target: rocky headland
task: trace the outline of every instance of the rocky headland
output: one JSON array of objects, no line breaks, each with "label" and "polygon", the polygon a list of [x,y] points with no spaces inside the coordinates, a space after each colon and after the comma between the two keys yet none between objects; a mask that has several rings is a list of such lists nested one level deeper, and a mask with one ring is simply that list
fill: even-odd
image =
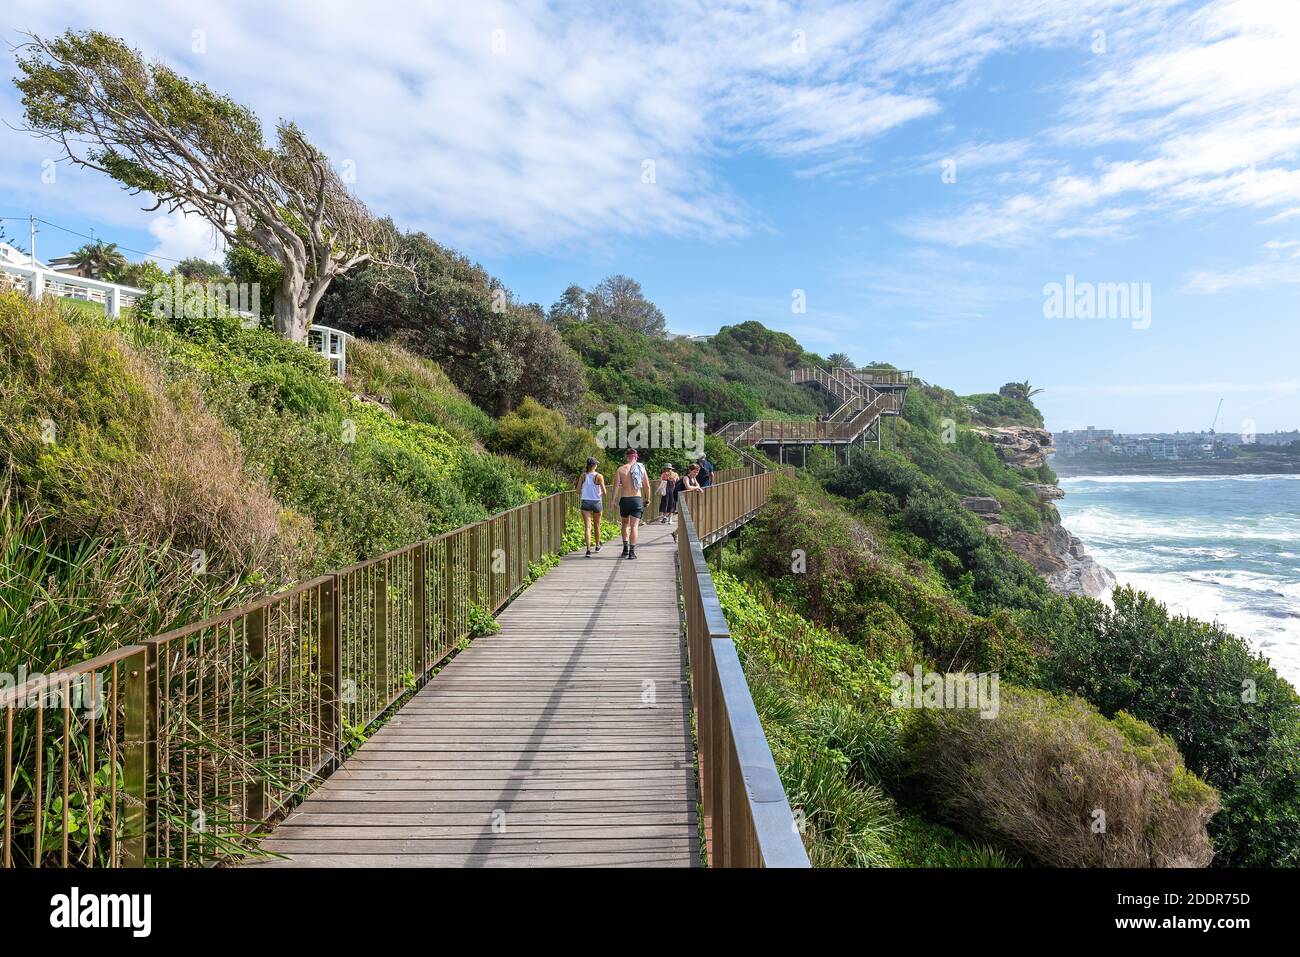
[{"label": "rocky headland", "polygon": [[[1013,528],[1001,521],[1001,505],[995,497],[969,496],[962,500],[963,505],[985,521],[985,531],[1004,542],[1040,572],[1053,590],[1061,594],[1074,594],[1100,597],[1116,583],[1114,575],[1088,555],[1082,542],[1061,525],[1059,512],[1052,503],[1066,494],[1058,486],[1045,483],[1026,482],[1025,486],[1039,498],[1043,525],[1038,532],[1029,532]],[[971,429],[994,446],[1004,463],[1017,468],[1038,469],[1054,449],[1051,433],[1044,429],[1014,426],[1010,427]]]}]

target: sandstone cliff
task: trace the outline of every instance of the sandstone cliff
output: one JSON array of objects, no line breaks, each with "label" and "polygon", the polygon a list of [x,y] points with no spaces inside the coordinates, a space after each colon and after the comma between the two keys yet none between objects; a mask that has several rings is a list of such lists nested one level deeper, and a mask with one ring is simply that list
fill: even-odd
[{"label": "sandstone cliff", "polygon": [[1036,469],[1043,465],[1047,456],[1055,451],[1052,434],[1045,429],[1021,426],[995,428],[987,427],[972,428],[971,432],[978,435],[995,446],[1003,462],[1012,467]]},{"label": "sandstone cliff", "polygon": [[[1056,592],[1063,594],[1081,594],[1099,598],[1116,582],[1114,576],[1086,553],[1083,543],[1061,526],[1059,513],[1052,502],[1065,494],[1058,486],[1027,481],[1024,486],[1033,491],[1040,503],[1042,529],[1035,533],[1021,531],[1004,524],[1000,517],[1001,506],[996,499],[984,496],[970,496],[962,500],[962,504],[986,522],[986,531],[1003,541],[1041,573]],[[1002,461],[1008,466],[1027,469],[1039,469],[1054,450],[1053,435],[1045,429],[1026,426],[972,428],[972,432],[994,445]]]},{"label": "sandstone cliff", "polygon": [[1042,530],[1036,533],[1024,532],[995,521],[986,525],[986,531],[1005,542],[1039,571],[1047,580],[1050,587],[1059,594],[1078,594],[1096,598],[1105,593],[1116,582],[1113,574],[1086,554],[1084,544],[1060,524],[1059,514],[1054,506],[1045,505]]}]

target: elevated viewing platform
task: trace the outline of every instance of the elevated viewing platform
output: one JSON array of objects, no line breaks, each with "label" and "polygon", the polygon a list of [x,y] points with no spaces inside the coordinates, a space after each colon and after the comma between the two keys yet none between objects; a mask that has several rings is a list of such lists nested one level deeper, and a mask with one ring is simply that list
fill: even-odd
[{"label": "elevated viewing platform", "polygon": [[913,377],[910,371],[886,369],[856,370],[840,367],[827,368],[812,366],[791,370],[791,383],[817,386],[841,402],[834,411],[816,420],[765,420],[727,423],[715,432],[743,455],[746,449],[761,448],[783,461],[785,446],[809,447],[816,446],[847,449],[854,445],[881,444],[881,422],[883,417],[900,415]]}]

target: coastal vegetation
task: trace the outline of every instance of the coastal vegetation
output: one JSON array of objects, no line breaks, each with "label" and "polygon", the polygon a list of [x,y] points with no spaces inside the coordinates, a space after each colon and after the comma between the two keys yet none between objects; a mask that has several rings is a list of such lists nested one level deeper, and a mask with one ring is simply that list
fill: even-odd
[{"label": "coastal vegetation", "polygon": [[[926,384],[915,389],[894,432],[897,450],[861,450],[848,465],[814,455],[796,479],[780,481],[761,516],[727,546],[718,585],[772,747],[814,860],[827,865],[1200,864],[1294,864],[1300,843],[1295,746],[1300,710],[1294,691],[1235,635],[1169,614],[1149,596],[1120,590],[1113,605],[1055,594],[1033,567],[984,530],[961,496],[985,493],[1004,503],[1008,520],[1028,530],[1040,524],[1042,504],[1024,485],[1051,477],[1044,470],[1009,468],[970,430],[979,424],[953,393]],[[5,466],[7,547],[29,557],[9,567],[6,588],[26,639],[19,653],[30,666],[51,667],[189,621],[286,583],[464,523],[568,485],[573,460],[598,449],[578,410],[607,407],[593,389],[563,412],[527,396],[503,418],[473,402],[437,364],[399,345],[402,336],[354,343],[350,376],[341,383],[310,350],[228,317],[159,319],[147,308],[119,323],[13,293],[0,296],[1,394],[11,458]],[[674,349],[696,350],[695,364],[743,376],[748,367],[766,368],[771,401],[780,404],[779,367],[816,358],[767,330],[722,331],[721,342],[671,343],[604,318],[565,338],[620,341],[649,368]],[[998,719],[893,706],[890,682],[919,665],[927,672],[998,674],[1004,711]],[[1088,843],[1095,808],[1105,811],[1109,838]],[[205,576],[183,573],[195,548],[209,558]],[[56,614],[34,610],[53,595]]]},{"label": "coastal vegetation", "polygon": [[[811,419],[834,408],[834,398],[791,382],[790,369],[826,362],[787,334],[753,321],[723,326],[708,338],[668,337],[665,316],[635,280],[616,273],[590,289],[570,284],[551,307],[519,302],[498,277],[431,238],[370,217],[291,122],[266,144],[251,112],[95,33],[36,43],[19,65],[29,124],[53,137],[85,125],[101,152],[73,157],[168,205],[191,201],[178,184],[201,175],[226,181],[253,163],[274,173],[261,196],[196,204],[230,232],[224,266],[139,267],[148,296],[119,320],[56,301],[0,292],[0,638],[0,670],[58,668],[567,487],[590,454],[607,473],[618,450],[595,442],[596,417],[615,410],[700,416],[712,432],[730,420]],[[1054,591],[1042,573],[968,507],[972,498],[997,511],[1000,529],[1032,537],[1057,524],[1043,493],[1057,478],[1042,460],[1009,459],[989,434],[1044,425],[1028,380],[966,397],[918,380],[880,449],[858,448],[847,463],[820,449],[777,485],[759,517],[725,544],[716,584],[780,773],[814,864],[834,866],[1294,866],[1300,864],[1300,697],[1240,636],[1170,612],[1153,596],[1121,588],[1110,603]],[[997,676],[997,714],[899,704],[900,675]],[[179,275],[266,283],[278,292],[257,317],[239,317],[212,301],[181,309],[153,287]],[[222,166],[170,174],[151,165],[147,139],[173,134],[207,147],[233,135]],[[356,334],[343,381],[302,341],[314,319]],[[134,143],[94,103],[97,94],[136,102],[146,138]],[[283,701],[240,716],[254,732],[295,720]],[[717,467],[739,466],[741,456],[714,435],[704,445]],[[648,449],[652,471],[687,450]],[[303,184],[314,171],[327,198],[310,201]],[[306,243],[303,221],[330,224]]]}]

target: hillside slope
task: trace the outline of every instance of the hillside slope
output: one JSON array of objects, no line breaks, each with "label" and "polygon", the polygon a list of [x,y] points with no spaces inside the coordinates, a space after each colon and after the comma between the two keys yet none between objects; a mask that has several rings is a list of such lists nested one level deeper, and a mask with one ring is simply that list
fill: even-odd
[{"label": "hillside slope", "polygon": [[[829,453],[811,452],[803,479],[778,489],[757,523],[742,532],[727,566],[745,581],[722,589],[743,646],[766,649],[745,661],[762,683],[781,659],[800,676],[792,685],[782,679],[762,717],[774,741],[787,741],[798,726],[803,745],[777,754],[795,792],[811,766],[840,769],[809,794],[847,787],[859,802],[861,845],[829,817],[807,839],[828,862],[903,860],[888,837],[905,821],[955,824],[975,841],[959,859],[990,853],[1047,864],[1205,864],[1271,866],[1300,863],[1300,779],[1294,742],[1300,739],[1300,697],[1247,643],[1215,626],[1171,615],[1152,597],[1121,589],[1112,608],[1077,593],[1078,562],[1051,501],[1055,476],[1040,452],[1051,445],[1025,383],[969,397],[920,381],[908,396],[903,416],[886,427],[885,450],[869,449],[838,468]],[[709,342],[672,342],[591,320],[567,324],[563,334],[588,364],[592,408],[614,401],[693,412],[692,370],[707,369],[715,382],[708,396],[710,422],[749,417],[806,417],[824,398],[788,382],[788,369],[820,360],[788,336],[751,324],[723,330]],[[997,673],[1017,717],[1041,710],[1055,717],[1025,737],[987,737],[979,745],[993,775],[1014,773],[999,757],[1007,747],[1033,748],[1050,765],[1077,747],[1080,734],[1100,747],[1086,798],[1052,782],[991,778],[1006,790],[944,793],[923,771],[929,758],[980,727],[875,713],[884,682],[919,667],[924,671]],[[1112,835],[1126,827],[1126,849],[1076,839],[1092,808],[1107,801],[1108,782],[1131,778],[1149,797],[1111,814]],[[869,708],[856,744],[840,746],[823,731],[806,737],[828,691],[848,708]],[[1052,820],[1036,821],[1024,806],[995,815],[987,809],[1026,788],[1060,810]],[[876,768],[855,765],[851,751],[893,750],[894,759]],[[1115,766],[1103,752],[1117,746],[1137,762]],[[1138,839],[1153,828],[1172,835],[1166,845]],[[977,515],[971,499],[991,500],[993,512]],[[1035,830],[1056,835],[1048,845],[1028,839]],[[1074,847],[1074,858],[1059,857],[1055,845]],[[913,847],[913,859],[928,859],[925,843]]]},{"label": "hillside slope", "polygon": [[[783,480],[759,519],[728,546],[719,586],[777,760],[816,862],[835,865],[1127,864],[1300,864],[1300,698],[1244,642],[1214,626],[1171,616],[1150,597],[1121,590],[1112,609],[1088,598],[1064,597],[962,501],[975,497],[994,501],[1001,526],[1023,536],[1050,535],[1056,510],[1039,492],[1055,478],[1043,464],[1006,459],[980,430],[1037,427],[1029,400],[985,403],[920,382],[887,432],[889,449],[865,449],[847,466],[815,451],[797,480]],[[56,667],[199,618],[307,576],[369,557],[567,486],[587,453],[612,464],[592,436],[595,414],[619,407],[703,415],[712,426],[732,417],[809,417],[828,406],[825,395],[788,382],[788,369],[819,360],[790,337],[751,323],[721,330],[710,342],[664,340],[604,319],[547,323],[535,314],[517,321],[545,325],[549,354],[581,360],[564,399],[549,408],[525,387],[506,401],[459,387],[483,359],[451,356],[448,370],[399,344],[424,342],[411,327],[380,342],[354,342],[349,381],[339,382],[315,353],[216,313],[159,320],[148,306],[113,326],[85,311],[0,293],[0,437],[5,443],[0,632],[9,636],[2,667]],[[899,682],[918,673],[998,676],[1004,713],[991,723],[970,711],[899,706]],[[1083,838],[1093,809],[1106,807],[1110,839]],[[709,454],[721,467],[738,463],[734,453],[710,436]],[[649,447],[651,469],[688,450]],[[973,769],[935,776],[935,766]]]}]

